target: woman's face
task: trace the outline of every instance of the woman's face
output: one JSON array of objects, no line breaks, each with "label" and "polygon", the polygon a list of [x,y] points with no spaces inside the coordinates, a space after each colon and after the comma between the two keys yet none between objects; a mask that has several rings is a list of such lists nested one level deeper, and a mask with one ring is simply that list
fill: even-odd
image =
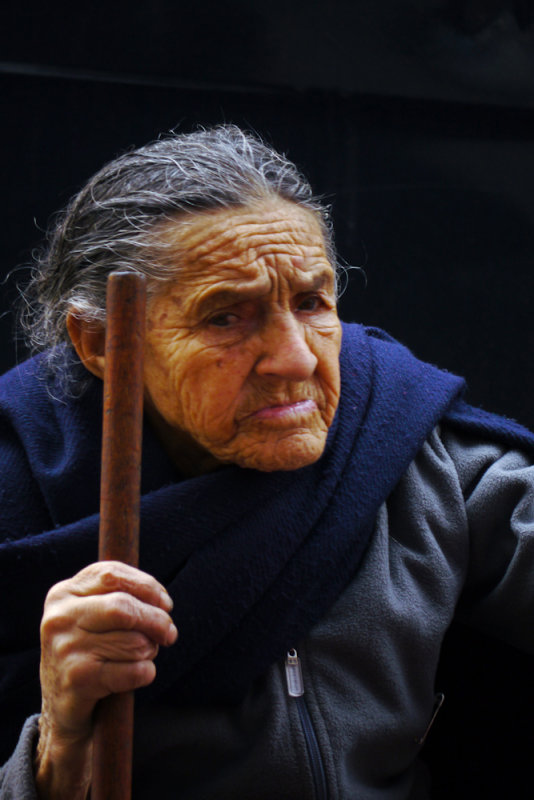
[{"label": "woman's face", "polygon": [[194,474],[227,462],[261,470],[292,470],[311,463],[321,456],[338,401],[340,388],[339,359],[341,331],[335,305],[334,272],[326,254],[323,236],[314,214],[289,202],[275,201],[255,207],[203,212],[186,223],[169,223],[162,233],[176,258],[177,281],[165,285],[149,304],[145,361],[146,408],[158,431],[177,461]]}]

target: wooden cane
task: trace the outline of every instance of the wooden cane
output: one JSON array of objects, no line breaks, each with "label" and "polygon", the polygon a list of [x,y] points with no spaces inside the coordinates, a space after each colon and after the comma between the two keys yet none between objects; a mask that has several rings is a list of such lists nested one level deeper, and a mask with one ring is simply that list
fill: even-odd
[{"label": "wooden cane", "polygon": [[[117,271],[109,275],[107,289],[107,312],[105,358],[99,550],[99,560],[118,560],[133,566],[138,565],[138,549],[143,393],[143,356],[146,294],[145,277],[137,273]],[[109,695],[96,706],[93,746],[93,776],[91,792],[91,800],[128,800],[131,796],[132,745],[133,740],[133,692]]]}]

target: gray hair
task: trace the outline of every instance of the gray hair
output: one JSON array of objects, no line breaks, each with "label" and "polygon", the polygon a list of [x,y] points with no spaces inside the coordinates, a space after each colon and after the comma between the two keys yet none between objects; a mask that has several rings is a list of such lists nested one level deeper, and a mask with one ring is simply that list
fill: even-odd
[{"label": "gray hair", "polygon": [[104,324],[107,274],[116,269],[133,269],[146,275],[149,297],[161,282],[176,278],[176,266],[165,259],[165,243],[159,234],[162,224],[203,210],[247,206],[276,197],[295,203],[315,213],[323,231],[328,255],[335,267],[335,254],[329,209],[317,198],[294,164],[253,135],[233,125],[224,125],[187,134],[171,134],[140,148],[125,153],[109,163],[96,173],[60,214],[48,234],[45,246],[35,259],[30,280],[24,292],[20,322],[31,352],[46,350],[48,363],[57,371],[67,348],[58,346],[69,342],[66,326],[67,313],[73,308],[86,319]]}]

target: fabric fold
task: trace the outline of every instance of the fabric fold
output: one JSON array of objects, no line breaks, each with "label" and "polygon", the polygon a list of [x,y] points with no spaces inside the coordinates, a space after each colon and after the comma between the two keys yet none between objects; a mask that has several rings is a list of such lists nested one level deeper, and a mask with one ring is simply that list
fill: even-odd
[{"label": "fabric fold", "polygon": [[[263,473],[232,466],[189,480],[181,480],[148,425],[144,436],[140,566],[166,584],[175,604],[174,616],[181,635],[176,645],[157,656],[157,681],[139,694],[140,701],[159,698],[178,703],[232,702],[242,697],[253,680],[300,640],[329,609],[356,574],[373,529],[376,514],[434,427],[442,420],[534,450],[534,436],[520,426],[468,407],[461,398],[465,383],[459,378],[416,359],[410,351],[381,332],[344,324],[341,357],[342,389],[339,407],[320,461],[294,472]],[[4,597],[0,614],[0,642],[3,674],[0,680],[0,711],[20,682],[22,652],[34,661],[43,600],[48,586],[71,575],[96,558],[98,527],[98,489],[101,412],[101,386],[96,380],[82,397],[52,401],[39,374],[39,359],[32,359],[0,379],[0,423],[3,433],[2,446],[13,468],[3,472],[0,493],[11,498],[10,514],[3,514],[0,553]]]}]

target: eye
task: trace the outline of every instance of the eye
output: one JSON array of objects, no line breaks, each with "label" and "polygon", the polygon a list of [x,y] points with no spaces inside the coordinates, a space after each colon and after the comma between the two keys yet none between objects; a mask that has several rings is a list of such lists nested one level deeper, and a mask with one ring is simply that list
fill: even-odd
[{"label": "eye", "polygon": [[217,327],[227,327],[235,323],[239,319],[237,315],[229,312],[223,312],[217,314],[213,316],[208,320],[208,324]]},{"label": "eye", "polygon": [[309,295],[299,300],[296,307],[297,311],[308,312],[313,312],[317,310],[322,306],[323,302],[322,297],[316,294],[312,294],[314,295]]}]

